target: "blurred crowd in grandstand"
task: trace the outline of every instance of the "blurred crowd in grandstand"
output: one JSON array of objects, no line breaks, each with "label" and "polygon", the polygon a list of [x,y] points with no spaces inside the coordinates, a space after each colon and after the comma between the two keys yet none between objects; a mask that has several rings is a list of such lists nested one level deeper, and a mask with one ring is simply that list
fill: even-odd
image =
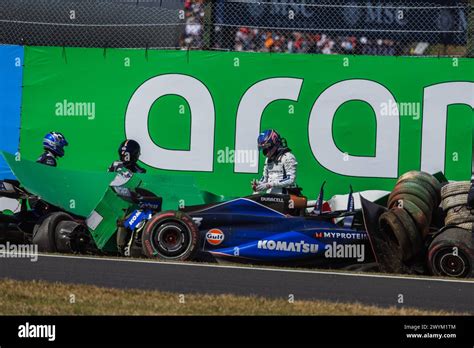
[{"label": "blurred crowd in grandstand", "polygon": [[[225,40],[232,40],[233,50],[240,51],[303,53],[342,54],[394,55],[399,54],[400,47],[393,40],[383,39],[369,39],[365,37],[347,36],[349,37],[330,36],[324,33],[304,32],[286,30],[272,31],[262,29],[242,27],[232,29],[230,38],[226,35]],[[205,13],[202,0],[185,0],[186,27],[181,40],[181,48],[203,48],[203,24]],[[222,47],[222,39],[214,42],[212,49],[223,49],[231,47]],[[218,31],[223,29],[216,26],[214,30]]]},{"label": "blurred crowd in grandstand", "polygon": [[364,37],[358,38],[353,36],[332,38],[326,34],[297,32],[276,32],[256,29],[240,28],[236,31],[234,50],[239,51],[281,52],[295,53],[350,54],[396,55],[394,41],[380,39],[371,41]]},{"label": "blurred crowd in grandstand", "polygon": [[202,23],[204,19],[205,14],[205,10],[202,1],[194,0],[185,0],[185,12],[186,24],[184,32],[181,38],[180,43],[181,47],[185,48],[192,47],[190,48],[202,47],[202,42],[203,28]]}]

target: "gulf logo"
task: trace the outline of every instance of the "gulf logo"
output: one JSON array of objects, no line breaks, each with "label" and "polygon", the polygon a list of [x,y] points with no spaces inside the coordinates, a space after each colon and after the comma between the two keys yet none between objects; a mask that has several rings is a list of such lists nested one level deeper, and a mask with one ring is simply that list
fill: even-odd
[{"label": "gulf logo", "polygon": [[224,234],[221,230],[217,229],[210,229],[206,234],[206,239],[209,244],[214,245],[218,245],[222,243],[224,239]]}]

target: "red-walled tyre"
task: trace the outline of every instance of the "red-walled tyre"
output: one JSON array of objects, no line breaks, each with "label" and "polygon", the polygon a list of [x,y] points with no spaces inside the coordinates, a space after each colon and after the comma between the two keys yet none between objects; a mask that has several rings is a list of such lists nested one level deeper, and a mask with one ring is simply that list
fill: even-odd
[{"label": "red-walled tyre", "polygon": [[449,228],[437,236],[430,245],[428,251],[428,266],[430,271],[433,275],[463,278],[471,276],[473,271],[474,249],[472,232],[461,228]]},{"label": "red-walled tyre", "polygon": [[166,211],[154,215],[147,223],[142,234],[142,250],[144,255],[149,258],[156,258],[166,260],[182,261],[193,260],[198,250],[198,244],[199,232],[191,217],[184,213],[179,211]]}]

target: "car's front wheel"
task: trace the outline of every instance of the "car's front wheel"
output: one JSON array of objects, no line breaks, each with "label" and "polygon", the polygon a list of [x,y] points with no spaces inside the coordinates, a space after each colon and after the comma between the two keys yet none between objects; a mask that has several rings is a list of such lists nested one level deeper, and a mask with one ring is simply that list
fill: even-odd
[{"label": "car's front wheel", "polygon": [[191,218],[187,214],[177,211],[168,211],[155,214],[147,223],[142,234],[142,250],[144,255],[150,258],[157,258],[167,260],[177,260],[181,261],[192,260],[195,256],[198,250],[198,241],[199,233],[197,228]]}]

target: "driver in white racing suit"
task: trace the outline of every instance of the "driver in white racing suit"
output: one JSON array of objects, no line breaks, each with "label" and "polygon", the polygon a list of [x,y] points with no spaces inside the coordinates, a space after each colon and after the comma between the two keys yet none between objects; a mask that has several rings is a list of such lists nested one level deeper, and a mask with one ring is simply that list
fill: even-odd
[{"label": "driver in white racing suit", "polygon": [[252,181],[252,189],[256,192],[262,192],[280,194],[288,194],[292,189],[299,190],[296,183],[297,167],[297,162],[295,156],[291,153],[291,149],[287,148],[286,140],[279,135],[275,130],[270,129],[262,132],[258,138],[258,149],[262,151],[266,159],[264,167],[263,176],[260,180],[256,180]]}]

